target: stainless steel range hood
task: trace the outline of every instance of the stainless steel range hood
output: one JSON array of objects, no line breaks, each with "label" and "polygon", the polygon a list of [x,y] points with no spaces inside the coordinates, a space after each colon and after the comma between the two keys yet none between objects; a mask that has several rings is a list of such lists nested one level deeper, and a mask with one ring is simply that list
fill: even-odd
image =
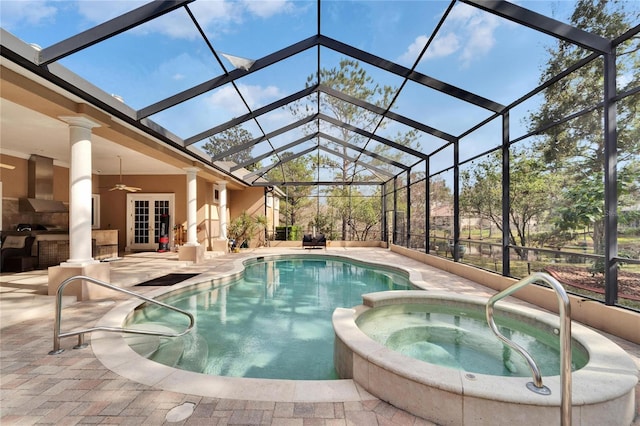
[{"label": "stainless steel range hood", "polygon": [[34,154],[29,158],[28,165],[28,198],[23,198],[19,200],[19,207],[20,211],[41,213],[68,212],[67,206],[61,202],[53,199],[53,159]]}]

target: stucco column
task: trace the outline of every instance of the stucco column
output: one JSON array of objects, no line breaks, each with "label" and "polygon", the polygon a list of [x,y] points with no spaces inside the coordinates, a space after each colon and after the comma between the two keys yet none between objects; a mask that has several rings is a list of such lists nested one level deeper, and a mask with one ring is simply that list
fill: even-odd
[{"label": "stucco column", "polygon": [[226,181],[219,181],[217,182],[219,193],[219,227],[220,225],[219,233],[220,239],[225,240],[227,239],[227,196]]},{"label": "stucco column", "polygon": [[100,125],[89,118],[68,116],[59,118],[69,124],[70,134],[69,203],[69,252],[70,258],[61,266],[80,266],[92,263],[99,263],[92,258],[92,209],[92,159],[91,142],[92,128]]},{"label": "stucco column", "polygon": [[197,182],[196,175],[200,168],[194,167],[188,167],[183,169],[186,171],[187,179],[187,241],[185,245],[190,246],[198,246],[199,244],[197,240]]},{"label": "stucco column", "polygon": [[[102,263],[93,259],[92,254],[92,229],[91,225],[92,211],[92,163],[91,140],[92,128],[100,125],[96,122],[81,116],[66,116],[58,118],[69,124],[70,134],[69,198],[69,259],[57,266],[48,267],[48,295],[56,295],[62,282],[71,277],[86,276],[106,282],[110,282],[110,263]],[[112,296],[111,291],[83,280],[74,280],[65,290],[65,295],[75,295],[78,301],[101,299]]]}]

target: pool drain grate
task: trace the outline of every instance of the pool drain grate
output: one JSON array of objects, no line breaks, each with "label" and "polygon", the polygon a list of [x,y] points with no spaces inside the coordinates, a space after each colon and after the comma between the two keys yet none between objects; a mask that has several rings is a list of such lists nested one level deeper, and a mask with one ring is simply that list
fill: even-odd
[{"label": "pool drain grate", "polygon": [[165,418],[167,422],[180,422],[188,418],[194,413],[195,403],[190,402],[186,402],[182,404],[171,409],[167,414]]}]

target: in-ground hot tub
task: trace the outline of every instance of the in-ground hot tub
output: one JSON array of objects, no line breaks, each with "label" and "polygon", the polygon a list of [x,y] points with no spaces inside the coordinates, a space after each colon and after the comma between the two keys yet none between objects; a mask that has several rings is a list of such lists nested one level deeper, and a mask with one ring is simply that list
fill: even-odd
[{"label": "in-ground hot tub", "polygon": [[[559,355],[553,353],[560,321],[556,316],[522,306],[500,302],[495,309],[497,323],[509,333],[524,335],[520,339],[534,349],[543,360],[538,362],[542,372],[544,385],[550,389],[551,395],[543,395],[530,391],[525,385],[532,380],[519,354],[509,352],[496,337],[484,336],[479,330],[465,327],[468,318],[483,319],[486,300],[473,296],[410,290],[373,293],[363,296],[364,304],[351,309],[337,309],[332,317],[336,338],[334,362],[340,378],[351,378],[373,395],[411,413],[443,425],[544,424],[558,424],[561,414],[561,383],[559,373]],[[637,370],[632,359],[613,342],[581,325],[572,323],[572,420],[574,425],[630,425],[635,413],[635,386],[637,382]],[[451,314],[452,322],[440,318],[428,326],[421,323],[423,317],[437,316],[444,312]],[[489,358],[496,358],[498,366],[492,366]]]}]

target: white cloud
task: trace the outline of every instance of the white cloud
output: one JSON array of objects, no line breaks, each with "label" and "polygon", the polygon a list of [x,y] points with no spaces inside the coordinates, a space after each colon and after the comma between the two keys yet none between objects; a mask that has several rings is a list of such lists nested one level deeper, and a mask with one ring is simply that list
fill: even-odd
[{"label": "white cloud", "polygon": [[419,35],[414,41],[407,49],[403,55],[398,59],[398,63],[412,65],[418,55],[421,51],[428,40],[428,37],[424,35]]},{"label": "white cloud", "polygon": [[[236,91],[231,85],[228,85],[216,91],[207,98],[209,104],[216,108],[221,108],[231,112],[235,116],[247,113],[246,108],[242,102]],[[252,109],[258,107],[282,96],[280,90],[274,86],[269,86],[265,87],[250,85],[245,85],[239,84],[238,88],[242,94],[247,103]]]},{"label": "white cloud", "polygon": [[[264,18],[293,10],[292,3],[288,0],[251,1],[247,0],[242,2],[220,1],[205,1],[192,2],[189,7],[200,24],[205,30],[215,34],[227,31],[229,25],[243,22],[248,14]],[[199,33],[184,10],[179,9],[142,25],[132,31],[164,34],[172,38],[191,39],[198,37]],[[146,1],[94,1],[84,0],[78,2],[78,11],[85,18],[94,24],[100,23],[136,8],[148,2]]]},{"label": "white cloud", "polygon": [[457,3],[451,11],[447,19],[460,22],[464,22],[468,20],[478,13],[478,9],[463,3]]},{"label": "white cloud", "polygon": [[464,64],[468,66],[475,56],[483,55],[489,52],[495,44],[494,32],[499,25],[499,20],[496,16],[485,13],[476,12],[475,16],[470,17],[467,21],[467,42],[464,46],[461,57]]},{"label": "white cloud", "polygon": [[[450,12],[446,24],[437,35],[425,54],[423,60],[431,59],[453,55],[457,55],[462,65],[466,67],[476,58],[489,52],[495,44],[494,32],[500,24],[500,18],[463,3],[458,3]],[[408,47],[404,54],[399,58],[399,62],[407,64],[414,61],[428,39],[426,35],[419,35]]]},{"label": "white cloud", "polygon": [[246,10],[252,14],[262,18],[267,18],[274,15],[292,10],[292,4],[287,0],[265,0],[261,1],[249,0],[245,0],[244,3]]},{"label": "white cloud", "polygon": [[54,18],[58,10],[54,5],[46,1],[38,1],[23,0],[19,1],[3,1],[1,6],[0,21],[0,26],[6,29],[10,30],[16,25],[22,23],[26,23],[30,25],[36,25],[40,24],[44,21],[49,20]]},{"label": "white cloud", "polygon": [[431,58],[442,57],[447,56],[457,51],[460,47],[460,41],[458,36],[454,33],[448,33],[442,36],[436,36],[432,44],[427,51],[425,55],[426,58]]},{"label": "white cloud", "polygon": [[122,14],[135,9],[145,4],[147,2],[142,0],[120,1],[104,1],[98,0],[96,1],[84,0],[77,2],[78,13],[93,24],[96,24],[104,22],[114,18]]},{"label": "white cloud", "polygon": [[[182,10],[174,10],[174,11],[138,26],[129,31],[140,34],[157,33],[164,34],[174,38],[193,39],[198,36],[197,30],[190,20],[187,14]],[[78,2],[78,13],[93,25],[99,24],[125,13],[133,10],[147,3],[147,1],[131,0],[133,1],[90,1],[84,0]],[[212,2],[204,1],[204,6],[200,9],[211,10],[206,5],[219,2]]]},{"label": "white cloud", "polygon": [[240,91],[249,105],[252,109],[264,105],[270,101],[282,97],[280,90],[275,86],[271,85],[264,88],[260,86],[238,85]]}]

